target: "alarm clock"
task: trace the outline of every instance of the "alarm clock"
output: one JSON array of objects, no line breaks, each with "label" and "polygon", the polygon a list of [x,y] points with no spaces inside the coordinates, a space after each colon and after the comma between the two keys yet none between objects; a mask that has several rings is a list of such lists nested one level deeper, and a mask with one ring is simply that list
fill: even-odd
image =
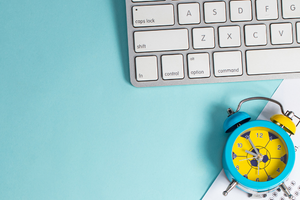
[{"label": "alarm clock", "polygon": [[[275,190],[282,190],[291,200],[293,197],[284,182],[292,170],[295,162],[295,152],[294,145],[290,137],[295,134],[300,118],[291,111],[285,112],[281,103],[273,99],[262,97],[254,97],[241,100],[235,113],[230,107],[228,110],[229,117],[225,120],[223,127],[226,133],[231,133],[224,148],[222,160],[224,171],[230,183],[226,190],[222,193],[226,197],[230,191],[236,187],[248,193],[248,197],[266,197],[268,192]],[[240,111],[242,104],[253,100],[266,100],[277,104],[281,110],[281,114],[277,114],[271,117],[270,121],[260,120],[251,120],[250,116],[245,112]],[[294,125],[293,118],[297,119],[298,123]]]}]

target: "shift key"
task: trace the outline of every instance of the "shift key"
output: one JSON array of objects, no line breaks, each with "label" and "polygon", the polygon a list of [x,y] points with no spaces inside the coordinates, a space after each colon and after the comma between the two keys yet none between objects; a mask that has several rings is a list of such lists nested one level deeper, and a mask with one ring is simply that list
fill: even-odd
[{"label": "shift key", "polygon": [[186,50],[189,48],[188,39],[188,30],[186,29],[174,29],[170,30],[166,30],[144,31],[139,31],[134,33],[134,41],[135,51],[139,53],[140,52],[164,51],[181,50]]}]

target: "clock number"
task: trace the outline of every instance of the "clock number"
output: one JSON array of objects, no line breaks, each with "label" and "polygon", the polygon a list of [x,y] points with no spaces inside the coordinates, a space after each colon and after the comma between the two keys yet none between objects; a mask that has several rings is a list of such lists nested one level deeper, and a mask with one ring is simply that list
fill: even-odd
[{"label": "clock number", "polygon": [[259,182],[259,178],[258,179],[257,177],[256,182]]},{"label": "clock number", "polygon": [[257,133],[257,138],[263,138],[263,133]]},{"label": "clock number", "polygon": [[238,166],[237,164],[236,169],[239,170],[239,165]]},{"label": "clock number", "polygon": [[279,168],[275,171],[280,172],[280,168]]},{"label": "clock number", "polygon": [[237,144],[239,148],[242,148],[243,144],[241,143],[239,143]]},{"label": "clock number", "polygon": [[281,145],[278,145],[277,148],[277,150],[281,150]]}]

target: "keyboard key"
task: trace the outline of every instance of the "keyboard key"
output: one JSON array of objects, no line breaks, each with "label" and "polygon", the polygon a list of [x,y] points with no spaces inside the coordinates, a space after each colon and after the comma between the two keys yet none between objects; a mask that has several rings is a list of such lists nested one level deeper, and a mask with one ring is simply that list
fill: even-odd
[{"label": "keyboard key", "polygon": [[278,3],[277,0],[256,0],[256,5],[257,19],[259,20],[263,20],[278,19],[278,6],[277,8]]},{"label": "keyboard key", "polygon": [[292,24],[290,23],[281,23],[279,24],[271,24],[271,40],[272,44],[290,44],[293,42],[292,35]]},{"label": "keyboard key", "polygon": [[247,73],[251,75],[267,74],[282,73],[296,72],[300,72],[299,63],[300,48],[288,48],[284,49],[278,49],[256,50],[248,50],[246,53],[247,61],[246,59],[247,65]]},{"label": "keyboard key", "polygon": [[178,6],[179,24],[199,24],[200,22],[200,7],[199,3],[190,3],[186,4],[179,4]]},{"label": "keyboard key", "polygon": [[188,39],[188,30],[186,29],[172,29],[170,30],[146,31],[142,31],[136,32],[134,33],[134,37],[135,51],[138,52],[165,51],[163,50],[186,50],[189,48]]},{"label": "keyboard key", "polygon": [[283,18],[300,18],[300,1],[298,0],[282,0],[282,4]]},{"label": "keyboard key", "polygon": [[133,25],[136,27],[153,26],[174,25],[174,16],[173,5],[163,5],[143,6],[135,6],[131,9],[133,9],[132,14],[133,12]]},{"label": "keyboard key", "polygon": [[183,57],[180,53],[180,55],[166,55],[162,56],[162,69],[163,79],[167,80],[170,79],[180,79],[184,78],[183,65]]},{"label": "keyboard key", "polygon": [[241,45],[240,32],[240,27],[238,26],[222,26],[224,27],[219,27],[219,43],[220,47],[237,47]]},{"label": "keyboard key", "polygon": [[193,45],[195,49],[201,49],[210,48],[214,48],[215,44],[214,39],[214,28],[210,27],[206,28],[194,28],[193,31]]},{"label": "keyboard key", "polygon": [[204,5],[204,12],[205,22],[208,23],[217,23],[226,22],[226,17],[225,2],[223,1],[219,1],[221,2],[205,2]]},{"label": "keyboard key", "polygon": [[210,69],[209,54],[207,53],[198,53],[196,54],[188,54],[188,65],[189,77],[192,78],[200,78],[209,77],[210,75]]},{"label": "keyboard key", "polygon": [[297,42],[300,43],[300,23],[298,22],[297,21],[296,26],[297,30],[296,28],[297,35]]},{"label": "keyboard key", "polygon": [[136,79],[139,81],[145,81],[156,80],[158,79],[157,64],[157,57],[155,56],[146,56],[142,57],[136,57]]},{"label": "keyboard key", "polygon": [[219,77],[222,76],[235,76],[242,75],[242,59],[241,52],[239,51],[230,51],[226,52],[218,52],[214,53],[214,72],[215,76]]},{"label": "keyboard key", "polygon": [[232,21],[248,21],[252,20],[252,12],[251,1],[249,0],[245,0],[241,1],[231,0],[230,3],[230,16]]},{"label": "keyboard key", "polygon": [[247,46],[264,45],[268,44],[267,43],[266,25],[262,24],[260,25],[246,25],[245,28],[245,42]]},{"label": "keyboard key", "polygon": [[132,0],[132,2],[143,2],[156,1],[166,1],[164,0]]}]

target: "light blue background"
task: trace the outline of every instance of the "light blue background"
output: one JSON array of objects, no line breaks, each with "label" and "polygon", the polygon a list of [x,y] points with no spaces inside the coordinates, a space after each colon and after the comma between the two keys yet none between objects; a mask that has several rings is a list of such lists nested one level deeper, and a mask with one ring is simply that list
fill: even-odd
[{"label": "light blue background", "polygon": [[[130,84],[128,67],[125,4],[124,0],[0,0],[0,199],[9,200],[49,200],[65,200],[90,199],[113,200],[117,199],[136,200],[164,200],[201,199],[221,169],[221,155],[227,136],[222,129],[228,107],[236,108],[237,104],[241,99],[252,96],[263,96],[270,97],[282,80],[163,87],[147,88],[135,88]],[[257,101],[243,106],[242,110],[256,117],[266,103]],[[221,193],[225,188],[220,188]]]}]

